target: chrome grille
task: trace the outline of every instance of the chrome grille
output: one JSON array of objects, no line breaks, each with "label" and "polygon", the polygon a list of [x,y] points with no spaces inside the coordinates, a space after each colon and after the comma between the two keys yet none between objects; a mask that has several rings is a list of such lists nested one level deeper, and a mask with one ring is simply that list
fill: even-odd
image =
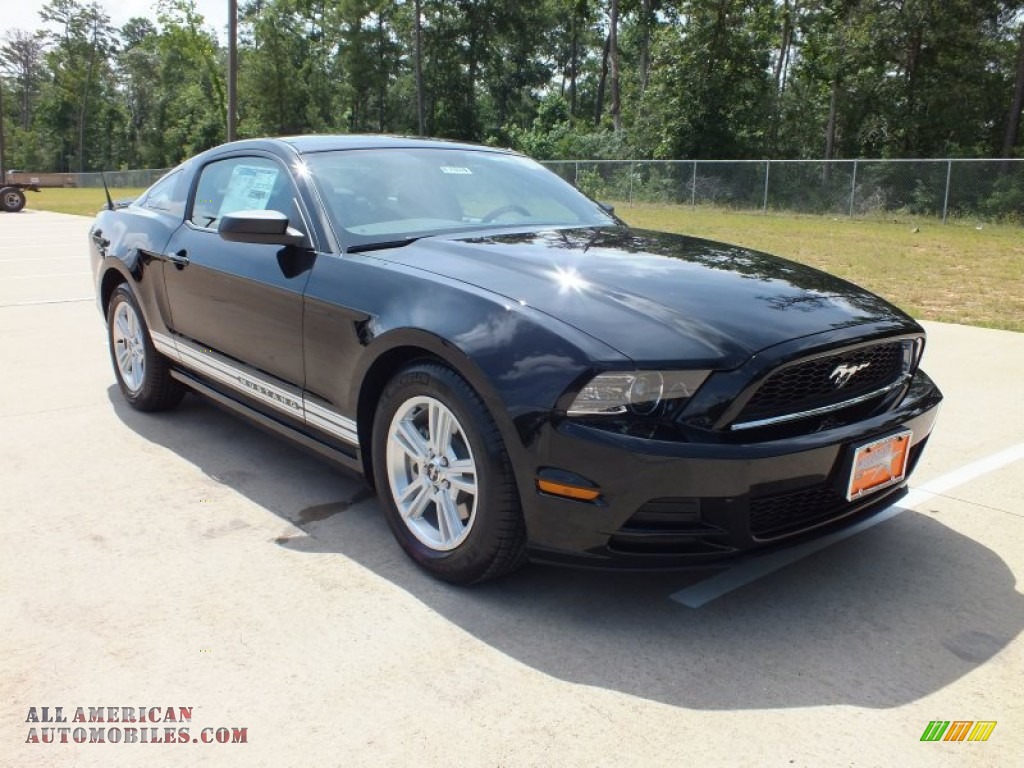
[{"label": "chrome grille", "polygon": [[[882,389],[898,381],[904,372],[913,342],[897,341],[846,350],[785,365],[769,375],[741,410],[733,424],[739,425],[799,413],[853,400]],[[855,371],[848,376],[843,375],[849,371]]]}]

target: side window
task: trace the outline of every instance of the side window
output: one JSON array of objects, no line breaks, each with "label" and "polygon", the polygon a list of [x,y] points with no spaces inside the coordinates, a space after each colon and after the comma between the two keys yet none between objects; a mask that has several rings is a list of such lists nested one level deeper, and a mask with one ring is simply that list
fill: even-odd
[{"label": "side window", "polygon": [[156,183],[146,194],[140,204],[145,208],[176,217],[180,219],[184,214],[185,200],[188,185],[182,183],[184,178],[179,170],[175,170]]},{"label": "side window", "polygon": [[220,218],[226,214],[246,210],[276,210],[285,214],[294,225],[299,220],[295,199],[296,193],[285,169],[273,160],[260,157],[241,157],[212,162],[202,169],[189,219],[196,227],[216,229]]}]

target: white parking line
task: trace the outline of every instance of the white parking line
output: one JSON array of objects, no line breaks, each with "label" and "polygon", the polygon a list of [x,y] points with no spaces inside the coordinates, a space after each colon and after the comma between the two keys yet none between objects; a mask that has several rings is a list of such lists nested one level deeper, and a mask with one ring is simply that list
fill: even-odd
[{"label": "white parking line", "polygon": [[41,257],[21,258],[5,259],[0,257],[0,264],[27,262],[48,261],[73,260],[77,261],[84,258],[81,256],[57,256],[55,257]]},{"label": "white parking line", "polygon": [[809,542],[761,556],[756,556],[734,567],[672,594],[671,599],[692,608],[696,608],[840,541],[891,518],[908,509],[912,509],[960,485],[1024,459],[1024,443],[1021,443],[941,476],[911,491],[898,504],[889,507],[866,520]]},{"label": "white parking line", "polygon": [[91,301],[95,301],[95,297],[88,297],[61,299],[48,299],[24,302],[4,303],[0,303],[0,308],[11,307],[18,307],[42,305],[48,304],[69,303]]},{"label": "white parking line", "polygon": [[[56,243],[52,244],[41,244],[37,243],[25,245],[15,245],[11,246],[5,243],[0,248],[20,252],[20,251],[36,249],[52,249],[60,246]],[[66,240],[65,242],[60,245],[66,245]],[[60,258],[69,258],[67,257],[57,257]]]},{"label": "white parking line", "polygon": [[87,276],[91,274],[90,272],[79,272],[77,273],[60,273],[46,274],[26,275],[4,276],[0,276],[0,280],[27,279],[46,278],[72,276]]},{"label": "white parking line", "polygon": [[53,236],[54,228],[48,228],[48,234],[39,236],[31,235],[20,236],[18,235],[4,235],[0,244],[4,247],[8,246],[13,247],[26,247],[21,243],[40,244],[38,243],[67,246],[69,236],[80,235],[84,237],[87,233],[81,230],[68,230],[64,237],[57,237]]}]

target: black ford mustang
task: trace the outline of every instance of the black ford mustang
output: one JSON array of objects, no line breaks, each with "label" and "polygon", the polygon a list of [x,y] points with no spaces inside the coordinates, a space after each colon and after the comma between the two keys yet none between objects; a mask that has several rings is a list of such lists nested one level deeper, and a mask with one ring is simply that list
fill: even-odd
[{"label": "black ford mustang", "polygon": [[634,229],[521,154],[475,146],[404,138],[313,136],[236,142],[183,162],[131,204],[102,211],[90,231],[92,265],[118,383],[127,401],[142,411],[172,408],[189,388],[364,475],[376,488],[395,538],[415,561],[442,579],[465,584],[498,576],[531,559],[632,567],[700,564],[863,517],[900,496],[932,428],[942,394],[918,367],[924,344],[923,328],[884,300],[841,280],[785,260],[720,243]]}]

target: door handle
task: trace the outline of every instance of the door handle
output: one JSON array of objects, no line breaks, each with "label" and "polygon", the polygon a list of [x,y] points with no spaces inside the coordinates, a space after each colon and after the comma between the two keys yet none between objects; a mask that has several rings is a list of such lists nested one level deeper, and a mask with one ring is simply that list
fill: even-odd
[{"label": "door handle", "polygon": [[189,260],[186,249],[182,249],[175,253],[171,254],[165,254],[165,258],[169,261],[173,263],[176,267],[181,268],[189,264]]}]

